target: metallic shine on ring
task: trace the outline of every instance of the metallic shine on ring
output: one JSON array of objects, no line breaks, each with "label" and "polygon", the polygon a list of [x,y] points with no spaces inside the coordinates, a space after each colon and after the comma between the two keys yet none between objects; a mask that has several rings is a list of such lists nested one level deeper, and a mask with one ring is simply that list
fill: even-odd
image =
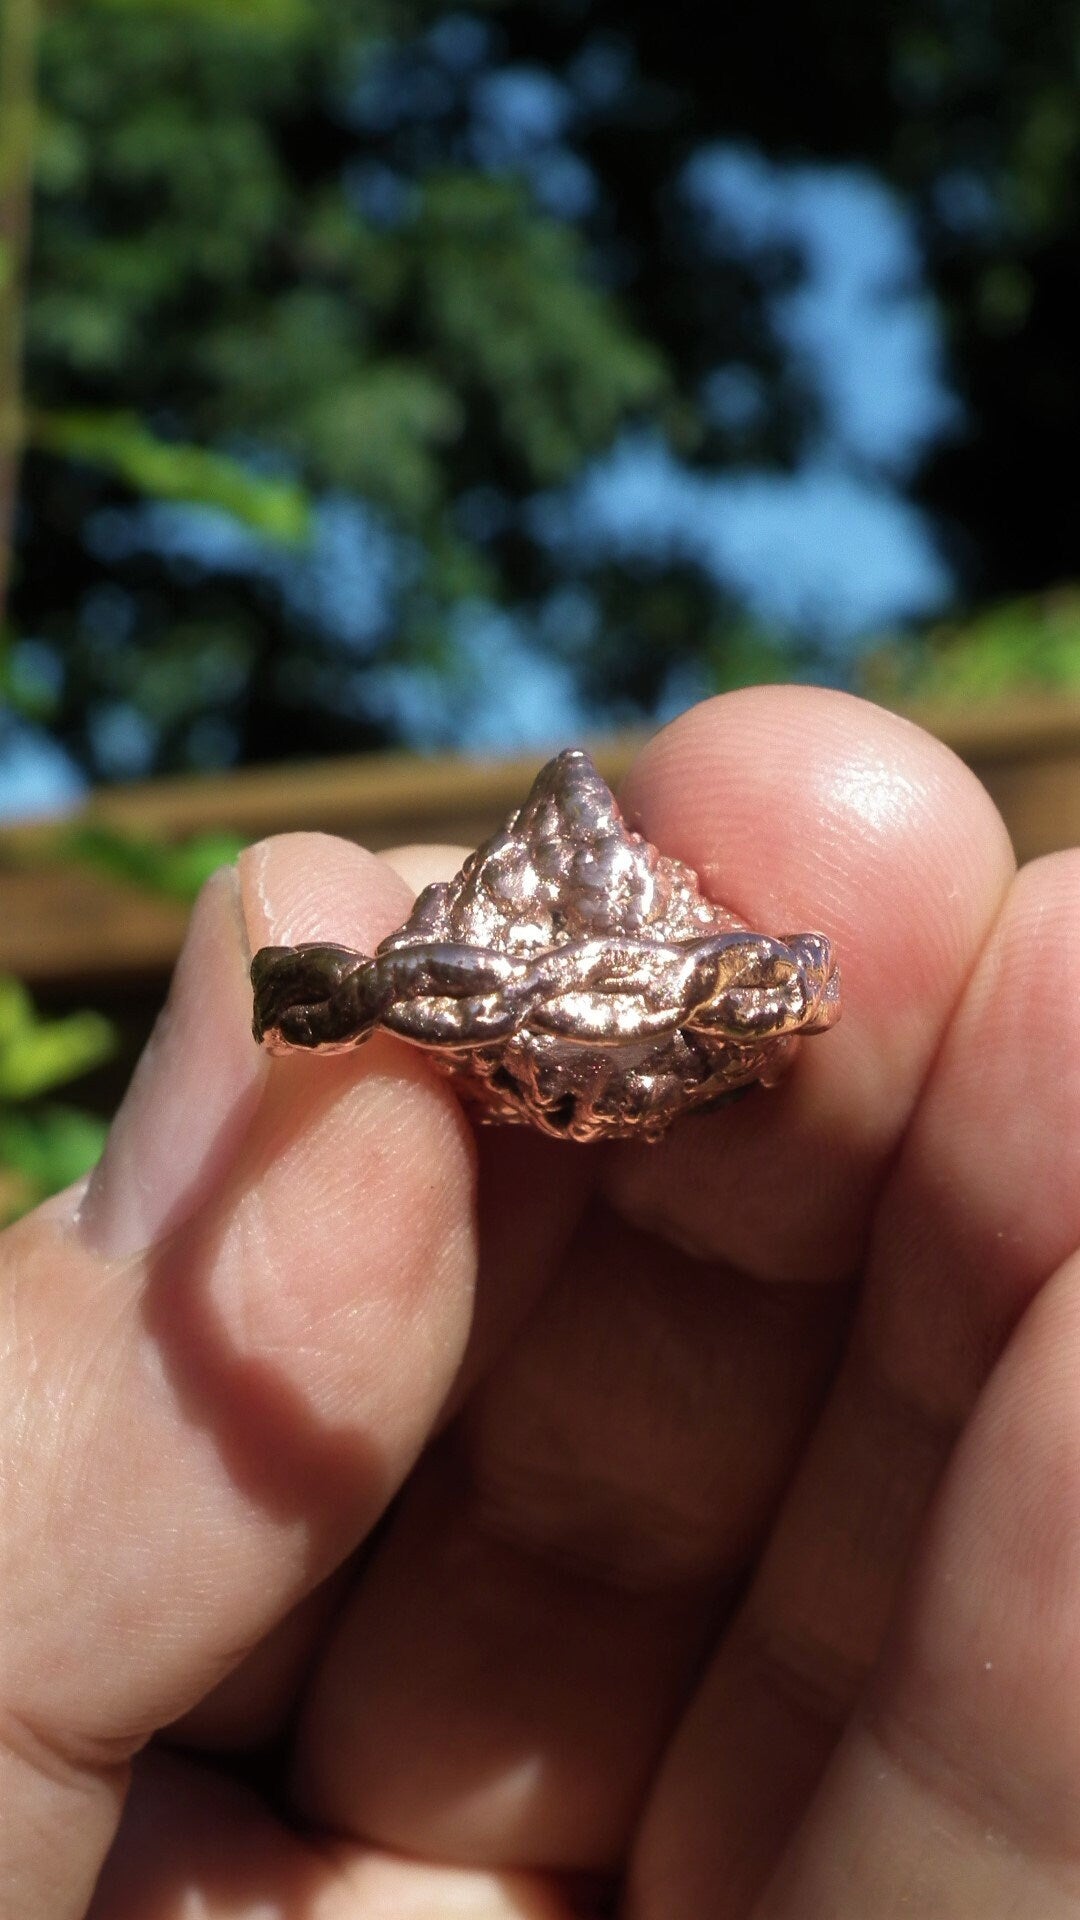
[{"label": "metallic shine on ring", "polygon": [[657,1138],[679,1114],[713,1103],[752,1083],[774,1084],[789,1064],[799,1036],[822,1032],[840,1017],[840,982],[827,937],[815,932],[773,938],[750,931],[729,912],[704,898],[695,873],[627,829],[612,794],[585,752],[567,749],[543,767],[522,807],[467,860],[455,879],[426,887],[405,923],[370,956],[328,943],[262,948],[252,962],[255,1037],[271,1051],[339,1052],[362,1044],[378,1027],[427,1050],[482,1122],[526,1123],[562,1139]]}]

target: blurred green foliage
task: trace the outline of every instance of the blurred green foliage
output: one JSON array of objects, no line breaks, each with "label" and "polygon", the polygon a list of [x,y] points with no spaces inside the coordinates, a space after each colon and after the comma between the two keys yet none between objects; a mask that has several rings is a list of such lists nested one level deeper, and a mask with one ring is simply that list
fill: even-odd
[{"label": "blurred green foliage", "polygon": [[[42,1019],[23,983],[0,974],[0,1226],[78,1178],[96,1162],[104,1145],[107,1123],[97,1115],[52,1098],[56,1091],[110,1059],[118,1040],[112,1024],[95,1010],[79,1011],[58,1019]],[[31,857],[35,863],[86,864],[115,878],[180,901],[192,902],[206,879],[218,868],[235,860],[244,843],[237,835],[206,832],[175,843],[129,834],[101,822],[85,821],[36,839]]]},{"label": "blurred green foliage", "polygon": [[424,0],[85,0],[46,12],[41,33],[35,215],[26,312],[29,504],[15,612],[63,665],[50,727],[95,773],[111,772],[99,718],[113,710],[143,716],[159,767],[286,754],[297,740],[296,714],[325,728],[326,743],[385,738],[385,724],[344,697],[352,664],[309,612],[239,566],[210,580],[141,551],[126,562],[96,546],[94,518],[132,494],[214,507],[271,540],[302,541],[315,503],[329,494],[360,496],[404,545],[388,623],[375,641],[381,664],[455,670],[447,613],[462,596],[506,597],[528,538],[522,530],[499,552],[466,527],[459,501],[483,485],[518,500],[569,475],[629,417],[661,407],[670,388],[662,353],[628,322],[573,225],[540,210],[522,179],[481,171],[448,136],[398,178],[391,212],[370,211],[358,179],[374,144],[358,122],[357,96],[376,64],[443,15]]},{"label": "blurred green foliage", "polygon": [[56,1020],[42,1019],[23,985],[0,975],[0,1225],[81,1176],[98,1159],[104,1143],[106,1122],[52,1098],[56,1091],[105,1061],[114,1050],[115,1036],[110,1023],[94,1011],[78,1013]]},{"label": "blurred green foliage", "polygon": [[[28,444],[15,612],[18,628],[59,663],[48,726],[95,776],[381,744],[400,726],[379,690],[409,668],[460,704],[463,660],[454,611],[467,598],[511,609],[612,722],[641,717],[680,680],[729,686],[751,672],[821,670],[808,638],[752,633],[745,607],[678,558],[622,569],[552,552],[536,534],[535,496],[571,476],[627,424],[645,423],[703,468],[790,469],[814,444],[818,402],[775,317],[804,265],[791,246],[765,247],[758,261],[704,247],[676,187],[685,161],[718,139],[779,160],[870,168],[895,187],[914,216],[965,417],[910,488],[943,522],[972,601],[1012,597],[1075,572],[1073,449],[1080,420],[1074,231],[1080,198],[1080,0],[1034,9],[1023,0],[904,0],[877,10],[858,0],[787,0],[780,8],[728,10],[721,63],[644,0],[552,7],[543,0],[490,0],[463,12],[422,0],[86,0],[43,10],[33,243],[26,314]],[[289,574],[328,501],[360,500],[396,545],[390,602],[354,645],[327,630],[325,594],[289,592]],[[544,195],[512,144],[496,158],[483,147],[482,82],[511,74],[570,101],[555,144],[579,196]],[[133,503],[145,500],[210,506],[252,536],[211,569],[131,534]],[[733,425],[703,403],[704,382],[724,366],[746,376],[756,403]],[[591,623],[565,618],[566,590],[592,602]]]},{"label": "blurred green foliage", "polygon": [[[129,834],[100,822],[90,821],[58,830],[44,856],[65,864],[77,863],[170,898],[192,903],[201,886],[219,868],[235,861],[245,843],[239,836],[224,832],[200,834],[175,843]],[[40,851],[35,856],[39,863],[43,856]]]},{"label": "blurred green foliage", "polygon": [[868,653],[859,665],[860,688],[875,698],[894,703],[913,701],[965,703],[1001,700],[1014,693],[1080,690],[1080,589],[1060,589],[1047,594],[998,603],[964,620],[938,624],[917,636],[899,638]]},{"label": "blurred green foliage", "polygon": [[0,717],[6,713],[16,714],[31,721],[48,722],[55,709],[55,701],[48,688],[25,671],[25,658],[14,645],[10,631],[0,627]]}]

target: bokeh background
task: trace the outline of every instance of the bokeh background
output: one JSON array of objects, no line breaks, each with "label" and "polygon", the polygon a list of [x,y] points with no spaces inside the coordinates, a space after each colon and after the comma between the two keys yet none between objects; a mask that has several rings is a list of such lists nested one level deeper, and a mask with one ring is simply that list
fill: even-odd
[{"label": "bokeh background", "polygon": [[[1039,770],[1054,760],[1080,796],[1080,0],[793,0],[720,10],[585,0],[493,0],[462,10],[407,0],[0,0],[0,820],[59,815],[61,824],[3,831],[0,880],[0,1206],[13,1210],[86,1164],[156,1002],[193,887],[239,838],[295,821],[396,837],[417,793],[424,825],[465,833],[515,795],[487,763],[584,739],[622,740],[719,688],[792,677],[845,686],[910,709],[1002,772],[1028,832]],[[1024,852],[1069,823],[1044,791]]]}]

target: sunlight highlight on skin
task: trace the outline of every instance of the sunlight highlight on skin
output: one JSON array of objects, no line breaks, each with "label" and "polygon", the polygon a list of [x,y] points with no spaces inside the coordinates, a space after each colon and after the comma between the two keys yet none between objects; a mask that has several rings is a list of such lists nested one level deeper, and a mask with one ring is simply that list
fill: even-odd
[{"label": "sunlight highlight on skin", "polygon": [[[183,1893],[177,1920],[215,1920],[215,1913],[202,1891],[195,1887],[190,1887]],[[286,1920],[284,1909],[280,1902],[260,1900],[244,1908],[242,1913],[234,1909],[235,1920]]]},{"label": "sunlight highlight on skin", "polygon": [[475,1824],[482,1826],[493,1820],[512,1826],[517,1824],[523,1810],[529,1807],[539,1795],[545,1771],[545,1761],[542,1755],[533,1753],[502,1769],[497,1778],[455,1800],[453,1804],[454,1817],[468,1830]]},{"label": "sunlight highlight on skin", "polygon": [[[350,1898],[355,1897],[357,1920],[511,1920],[569,1920],[569,1913],[558,1895],[545,1889],[534,1877],[465,1869],[446,1869],[371,1852],[349,1869],[345,1875]],[[338,1912],[327,1910],[326,1920],[339,1920]]]},{"label": "sunlight highlight on skin", "polygon": [[877,833],[886,830],[900,811],[917,806],[924,796],[917,782],[899,772],[895,763],[881,759],[853,759],[845,766],[840,766],[832,773],[831,786],[838,806],[846,817],[857,817]]}]

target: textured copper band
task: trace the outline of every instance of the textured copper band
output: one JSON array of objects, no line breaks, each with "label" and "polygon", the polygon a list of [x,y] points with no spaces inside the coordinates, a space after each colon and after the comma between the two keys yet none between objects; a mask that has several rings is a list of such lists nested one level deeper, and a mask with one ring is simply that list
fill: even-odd
[{"label": "textured copper band", "polygon": [[569,749],[543,767],[521,809],[468,859],[455,879],[426,888],[406,922],[369,956],[329,943],[261,949],[252,963],[255,1037],[274,1052],[307,1049],[329,1052],[355,1047],[379,1027],[424,1048],[450,1074],[481,1120],[529,1123],[560,1138],[657,1137],[676,1116],[756,1081],[772,1084],[789,1063],[796,1036],[823,1031],[840,1016],[839,976],[823,933],[770,937],[748,931],[732,914],[704,899],[693,871],[626,828],[610,790],[584,752]]}]

